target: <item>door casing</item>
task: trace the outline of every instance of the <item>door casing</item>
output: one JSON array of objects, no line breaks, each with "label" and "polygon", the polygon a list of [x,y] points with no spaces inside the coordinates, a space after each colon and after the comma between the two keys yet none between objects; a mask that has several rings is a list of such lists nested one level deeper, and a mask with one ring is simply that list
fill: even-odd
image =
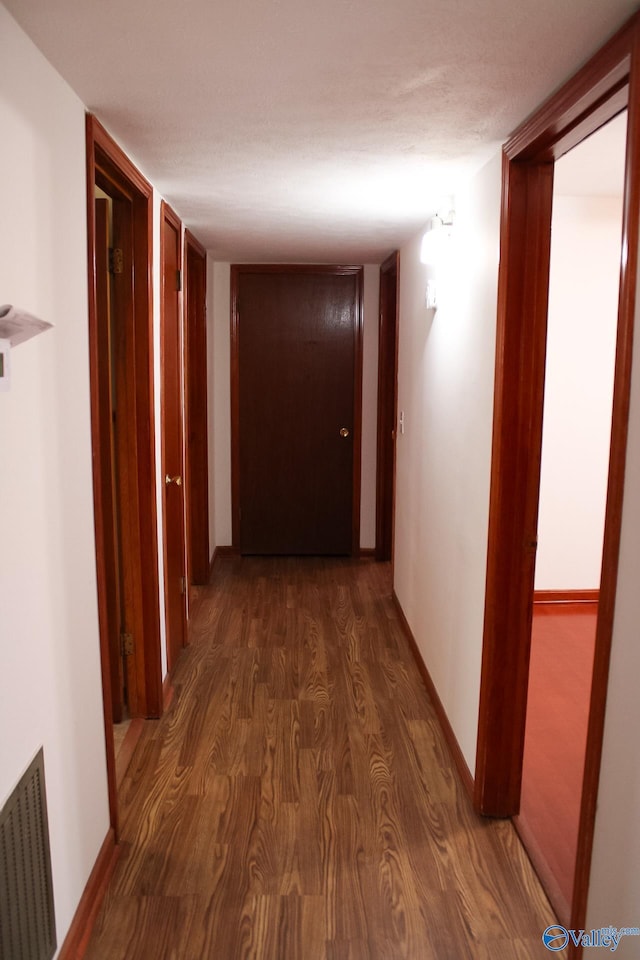
[{"label": "door casing", "polygon": [[400,257],[396,250],[380,267],[378,379],[377,444],[376,475],[376,534],[375,557],[377,561],[391,561],[393,569],[395,505],[395,483],[398,359],[398,336],[399,330],[398,315],[399,293],[398,289]]},{"label": "door casing", "polygon": [[209,542],[207,403],[208,396],[207,381],[206,278],[206,251],[187,229],[185,236],[184,328],[185,437],[185,484],[187,515],[187,564],[189,583],[204,584],[208,581],[210,569]]},{"label": "door casing", "polygon": [[105,359],[102,350],[104,343],[97,298],[94,189],[97,182],[108,192],[127,201],[131,210],[131,267],[135,281],[132,285],[130,340],[129,395],[133,398],[128,466],[131,476],[130,510],[131,522],[123,558],[133,585],[132,598],[136,621],[135,651],[130,665],[136,686],[129,691],[129,708],[132,716],[159,717],[162,710],[155,451],[153,389],[153,327],[151,273],[152,229],[152,188],[96,119],[89,113],[86,119],[88,271],[89,311],[89,348],[94,506],[98,605],[107,767],[111,824],[117,834],[118,827],[110,667],[108,582],[115,572],[108,567],[105,543],[114,522],[112,509],[104,498],[104,481],[111,468],[111,441],[101,403],[100,377]]},{"label": "door casing", "polygon": [[[610,460],[599,611],[571,923],[576,929],[584,926],[601,756],[618,565],[627,434],[640,215],[640,126],[640,21],[637,14],[569,81],[516,130],[504,147],[493,441],[484,635],[474,802],[479,812],[493,816],[510,816],[518,812],[525,727],[540,469],[552,196],[554,161],[628,106],[628,116],[621,273]],[[570,946],[571,957],[579,957],[581,949]]]},{"label": "door casing", "polygon": [[161,397],[161,427],[163,514],[164,580],[168,671],[172,672],[180,653],[187,641],[186,616],[187,602],[185,532],[185,472],[183,432],[183,340],[181,284],[178,279],[182,274],[182,223],[168,204],[162,200],[160,218],[161,308],[160,339]]},{"label": "door casing", "polygon": [[[116,461],[117,453],[112,437],[111,445],[105,449],[104,467],[100,476],[102,508],[105,516],[113,519],[103,529],[103,557],[106,568],[114,574],[106,580],[107,633],[109,637],[112,723],[116,724],[122,721],[124,714],[124,666],[120,642],[122,627],[122,606],[120,560],[120,541]],[[94,200],[95,222],[94,240],[95,244],[97,326],[100,359],[97,388],[101,435],[112,436],[112,411],[117,398],[117,385],[113,370],[114,350],[113,345],[111,287],[109,268],[110,222],[109,205],[114,199],[98,198]],[[124,201],[120,202],[130,216],[130,206]]]}]

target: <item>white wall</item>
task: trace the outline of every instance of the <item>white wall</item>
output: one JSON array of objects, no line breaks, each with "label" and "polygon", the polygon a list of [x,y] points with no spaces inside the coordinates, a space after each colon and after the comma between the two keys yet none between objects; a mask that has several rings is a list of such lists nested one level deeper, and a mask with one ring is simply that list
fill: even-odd
[{"label": "white wall", "polygon": [[[637,584],[640,567],[640,298],[636,305],[629,433],[625,479],[620,557],[603,749],[587,916],[587,929],[607,925],[640,927],[638,908],[640,900],[640,739],[640,697],[637,692],[640,673],[640,644],[637,639],[640,620],[640,591]],[[633,960],[640,955],[640,938],[634,937],[622,941],[614,956]]]},{"label": "white wall", "polygon": [[469,767],[473,770],[476,744],[483,626],[492,424],[501,176],[501,159],[497,154],[455,198],[456,219],[450,272],[437,275],[439,306],[435,314],[425,308],[425,280],[435,272],[419,262],[422,232],[400,250],[399,409],[405,412],[405,434],[398,434],[394,587]]},{"label": "white wall", "polygon": [[[213,409],[209,430],[209,444],[212,455],[210,486],[210,513],[215,518],[211,525],[211,545],[226,546],[231,544],[232,531],[231,514],[231,440],[230,417],[230,263],[216,262],[209,267],[208,300],[208,313],[213,319],[213,356],[210,360],[210,403]],[[362,474],[361,499],[361,547],[368,548],[375,547],[375,526],[377,409],[378,300],[379,266],[365,264],[364,269]]]},{"label": "white wall", "polygon": [[0,806],[6,798],[40,746],[44,746],[58,944],[63,940],[109,825],[98,633],[90,437],[84,106],[0,5],[0,127],[4,146],[0,153],[1,212],[0,219],[0,300],[18,305],[54,324],[54,328],[12,351],[13,382],[10,393],[0,393],[0,685]]},{"label": "white wall", "polygon": [[612,197],[581,197],[555,196],[553,212],[545,401],[536,577],[536,589],[555,590],[594,589],[599,587],[608,470],[621,246],[622,200]]}]

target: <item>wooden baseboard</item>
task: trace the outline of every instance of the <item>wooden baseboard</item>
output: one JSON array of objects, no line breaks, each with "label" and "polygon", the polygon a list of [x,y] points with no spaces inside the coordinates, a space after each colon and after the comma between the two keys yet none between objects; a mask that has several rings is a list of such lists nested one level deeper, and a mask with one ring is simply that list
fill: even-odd
[{"label": "wooden baseboard", "polygon": [[213,574],[215,565],[218,560],[224,557],[238,556],[238,552],[232,545],[220,545],[215,547],[210,563],[209,580]]},{"label": "wooden baseboard", "polygon": [[562,893],[559,885],[553,873],[549,867],[545,856],[534,832],[530,830],[525,820],[517,814],[512,821],[526,854],[530,861],[536,873],[559,922],[569,928],[571,914],[570,905]]},{"label": "wooden baseboard", "polygon": [[59,954],[58,960],[80,960],[84,957],[97,915],[103,900],[119,854],[119,848],[116,844],[114,830],[110,829],[103,843],[86,885],[70,927]]},{"label": "wooden baseboard", "polygon": [[470,771],[429,672],[410,627],[398,598],[394,590],[391,596],[399,619],[425,686],[432,702],[444,737],[450,753],[453,763],[470,798],[473,802],[474,790],[474,780]]},{"label": "wooden baseboard", "polygon": [[578,602],[595,603],[599,602],[599,589],[593,590],[538,590],[534,591],[534,603],[574,603]]},{"label": "wooden baseboard", "polygon": [[375,557],[375,548],[367,548],[361,547],[359,552],[360,554],[360,558],[364,558],[369,559]]}]

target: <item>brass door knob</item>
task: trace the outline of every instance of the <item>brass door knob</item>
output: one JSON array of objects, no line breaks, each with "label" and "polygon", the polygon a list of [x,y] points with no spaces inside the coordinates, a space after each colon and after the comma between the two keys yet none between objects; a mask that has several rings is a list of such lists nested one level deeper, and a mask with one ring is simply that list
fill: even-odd
[{"label": "brass door knob", "polygon": [[171,483],[175,483],[175,485],[180,486],[182,485],[182,479],[180,475],[177,475],[173,477],[166,473],[165,478],[165,484],[170,485]]},{"label": "brass door knob", "polygon": [[349,429],[345,427],[342,427],[339,432],[339,433],[342,438],[347,438],[349,435]]}]

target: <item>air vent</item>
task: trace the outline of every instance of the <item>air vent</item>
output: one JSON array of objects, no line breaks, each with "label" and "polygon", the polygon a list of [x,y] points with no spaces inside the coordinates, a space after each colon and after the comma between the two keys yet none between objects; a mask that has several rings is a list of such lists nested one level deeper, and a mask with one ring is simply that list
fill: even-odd
[{"label": "air vent", "polygon": [[9,798],[0,814],[0,960],[51,960],[56,950],[56,940],[48,825],[46,805],[43,752],[41,748]]}]

